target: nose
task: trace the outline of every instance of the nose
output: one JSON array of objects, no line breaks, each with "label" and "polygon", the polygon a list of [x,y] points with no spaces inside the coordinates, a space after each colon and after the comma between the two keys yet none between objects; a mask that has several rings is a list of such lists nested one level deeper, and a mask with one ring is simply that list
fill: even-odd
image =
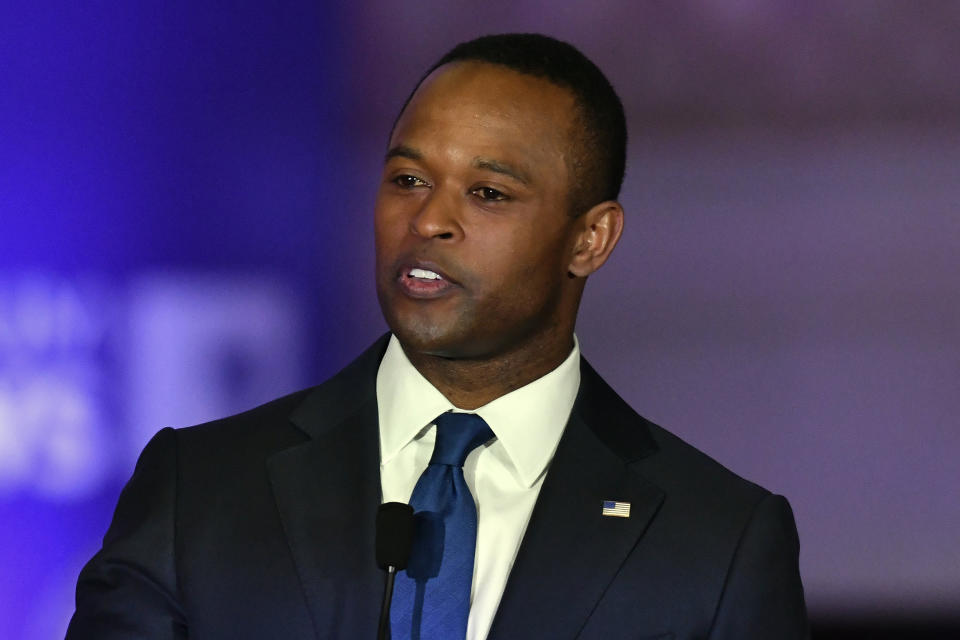
[{"label": "nose", "polygon": [[423,200],[422,205],[410,221],[410,233],[426,238],[433,238],[443,240],[451,240],[462,236],[463,231],[459,221],[457,204],[455,196],[445,193],[439,189],[435,189],[428,197]]}]

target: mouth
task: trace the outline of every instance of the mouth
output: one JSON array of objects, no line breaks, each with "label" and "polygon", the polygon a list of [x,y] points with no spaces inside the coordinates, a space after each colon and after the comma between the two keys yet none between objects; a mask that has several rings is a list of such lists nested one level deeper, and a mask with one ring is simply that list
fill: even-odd
[{"label": "mouth", "polygon": [[399,271],[398,283],[401,289],[407,296],[415,298],[436,298],[444,295],[459,285],[436,267],[432,265],[417,264],[402,267]]}]

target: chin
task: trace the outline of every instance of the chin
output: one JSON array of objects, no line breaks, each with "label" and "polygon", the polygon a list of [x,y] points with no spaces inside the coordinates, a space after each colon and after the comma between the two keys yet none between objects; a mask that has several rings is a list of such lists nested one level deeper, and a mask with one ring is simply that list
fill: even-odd
[{"label": "chin", "polygon": [[443,328],[435,324],[423,323],[410,323],[408,324],[391,324],[391,329],[407,352],[411,351],[419,354],[451,358],[462,357],[465,351],[463,341]]},{"label": "chin", "polygon": [[381,310],[391,332],[396,336],[406,352],[443,357],[459,357],[464,351],[463,347],[471,342],[469,332],[464,330],[458,317],[451,318],[447,313],[431,313],[424,309],[405,305],[403,299],[394,305],[381,297]]},{"label": "chin", "polygon": [[392,317],[385,314],[388,325],[407,353],[411,353],[452,359],[478,356],[479,347],[485,342],[481,337],[476,335],[466,327],[437,322],[437,321],[420,317]]}]

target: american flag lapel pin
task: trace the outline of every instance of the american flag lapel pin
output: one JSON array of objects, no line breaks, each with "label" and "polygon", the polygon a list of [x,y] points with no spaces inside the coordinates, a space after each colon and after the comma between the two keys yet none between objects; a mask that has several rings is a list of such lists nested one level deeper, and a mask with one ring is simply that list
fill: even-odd
[{"label": "american flag lapel pin", "polygon": [[602,515],[607,516],[629,518],[630,516],[630,502],[624,502],[605,500],[602,504]]}]

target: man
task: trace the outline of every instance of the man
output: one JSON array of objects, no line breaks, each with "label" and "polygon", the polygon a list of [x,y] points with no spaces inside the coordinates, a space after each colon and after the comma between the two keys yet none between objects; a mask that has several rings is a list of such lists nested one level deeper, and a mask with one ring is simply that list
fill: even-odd
[{"label": "man", "polygon": [[[374,564],[374,515],[379,502],[410,500],[420,512],[411,568],[399,576],[392,620],[393,638],[807,638],[794,518],[785,500],[747,482],[632,411],[580,357],[573,326],[586,279],[603,265],[620,238],[624,213],[616,200],[623,175],[626,135],[621,102],[599,70],[571,46],[541,35],[503,35],[463,43],[440,60],[418,85],[398,117],[390,139],[375,211],[377,295],[391,332],[328,382],[225,420],[178,431],[162,430],[147,446],[121,499],[103,547],[81,574],[69,638],[370,638],[375,635],[384,575]],[[435,552],[437,566],[418,574],[414,566]],[[474,428],[454,455],[444,453],[453,439]]]}]

